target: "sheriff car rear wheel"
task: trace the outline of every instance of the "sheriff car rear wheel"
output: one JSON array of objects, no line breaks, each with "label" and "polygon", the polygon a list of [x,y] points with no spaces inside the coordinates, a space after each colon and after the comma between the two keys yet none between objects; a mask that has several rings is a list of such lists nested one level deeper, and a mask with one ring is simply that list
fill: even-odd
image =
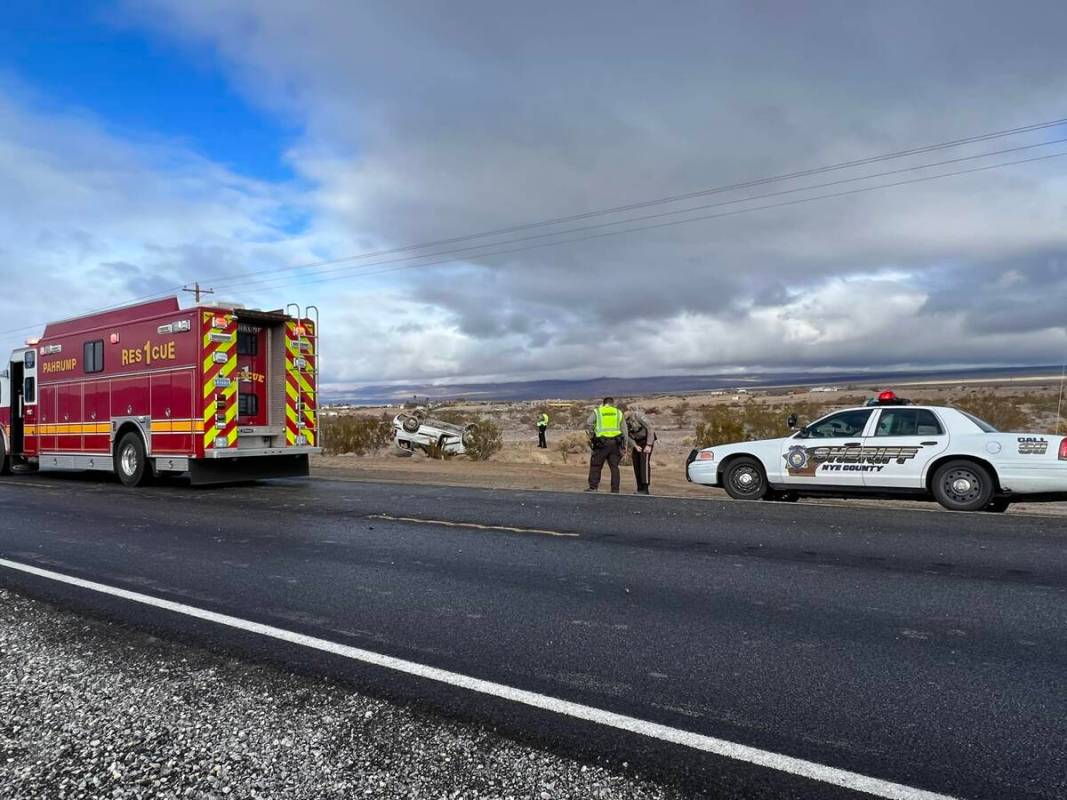
[{"label": "sheriff car rear wheel", "polygon": [[990,504],[995,489],[993,477],[986,468],[974,462],[961,460],[948,462],[939,468],[934,476],[932,488],[935,498],[946,509],[956,511],[975,511],[983,509]]},{"label": "sheriff car rear wheel", "polygon": [[129,487],[135,487],[143,485],[147,482],[150,472],[144,445],[140,435],[131,432],[124,435],[115,451],[115,470],[122,484]]},{"label": "sheriff car rear wheel", "polygon": [[762,466],[755,458],[743,457],[733,461],[726,467],[723,477],[723,487],[731,498],[743,500],[758,500],[764,497],[768,490],[767,480]]}]

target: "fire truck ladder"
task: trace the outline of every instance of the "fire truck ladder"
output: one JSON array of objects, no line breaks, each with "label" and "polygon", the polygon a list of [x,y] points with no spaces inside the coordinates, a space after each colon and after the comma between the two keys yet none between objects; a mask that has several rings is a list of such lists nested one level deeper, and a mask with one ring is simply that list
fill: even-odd
[{"label": "fire truck ladder", "polygon": [[[301,352],[312,355],[312,358],[305,357],[296,361],[296,368],[306,379],[311,388],[310,393],[301,393],[296,402],[296,413],[300,428],[306,427],[305,403],[310,400],[315,410],[315,445],[323,447],[321,420],[319,410],[317,377],[319,372],[318,362],[319,356],[318,339],[320,311],[316,305],[309,305],[302,312],[299,304],[291,303],[286,306],[286,314],[298,320],[301,335],[297,339]],[[302,324],[305,319],[312,321],[312,329],[310,333]]]}]

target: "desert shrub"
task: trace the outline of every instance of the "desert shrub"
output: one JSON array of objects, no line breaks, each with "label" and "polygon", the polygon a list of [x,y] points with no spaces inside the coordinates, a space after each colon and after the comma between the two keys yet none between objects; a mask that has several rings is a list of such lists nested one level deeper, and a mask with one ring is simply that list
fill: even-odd
[{"label": "desert shrub", "polygon": [[696,428],[696,447],[700,448],[744,440],[744,423],[738,408],[731,406],[717,405],[705,407],[702,414],[703,420]]},{"label": "desert shrub", "polygon": [[676,426],[682,429],[687,423],[691,408],[688,401],[684,400],[671,408],[671,412],[675,418]]},{"label": "desert shrub", "polygon": [[589,438],[586,434],[579,432],[573,432],[564,435],[556,441],[555,448],[561,455],[563,462],[567,464],[569,456],[574,455],[580,455],[589,451]]},{"label": "desert shrub", "polygon": [[388,417],[338,416],[336,417],[324,417],[320,420],[322,439],[326,453],[332,455],[352,453],[362,455],[382,449],[389,444],[393,436],[392,421]]},{"label": "desert shrub", "polygon": [[1031,422],[1030,418],[1017,403],[1014,398],[997,396],[992,392],[983,392],[962,398],[958,401],[958,407],[986,421],[1001,431],[1024,431],[1029,427]]},{"label": "desert shrub", "polygon": [[650,406],[643,411],[648,416],[655,416],[659,414],[660,410],[658,406]]},{"label": "desert shrub", "polygon": [[753,440],[773,438],[785,435],[788,431],[785,419],[788,414],[783,414],[779,407],[758,403],[751,400],[745,402],[742,411],[742,415],[746,438]]},{"label": "desert shrub", "polygon": [[786,435],[789,429],[786,423],[787,412],[780,406],[763,404],[750,400],[741,405],[710,405],[702,408],[702,422],[696,426],[695,436],[698,447],[706,447],[726,443],[750,440],[773,438]]},{"label": "desert shrub", "polygon": [[475,427],[469,435],[465,447],[468,458],[477,461],[485,461],[502,449],[503,439],[503,432],[501,426],[489,418],[481,418],[475,423]]}]

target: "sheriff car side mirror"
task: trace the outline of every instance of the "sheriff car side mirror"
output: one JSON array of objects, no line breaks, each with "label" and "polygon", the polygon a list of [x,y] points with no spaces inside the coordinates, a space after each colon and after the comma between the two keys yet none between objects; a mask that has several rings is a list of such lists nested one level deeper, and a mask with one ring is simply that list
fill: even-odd
[{"label": "sheriff car side mirror", "polygon": [[787,419],[786,422],[790,430],[796,429],[798,422],[798,418],[796,414],[790,414]]}]

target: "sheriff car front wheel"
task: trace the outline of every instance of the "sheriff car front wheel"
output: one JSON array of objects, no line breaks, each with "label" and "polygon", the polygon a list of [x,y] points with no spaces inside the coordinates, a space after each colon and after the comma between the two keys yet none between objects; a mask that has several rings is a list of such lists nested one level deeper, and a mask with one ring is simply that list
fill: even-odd
[{"label": "sheriff car front wheel", "polygon": [[767,480],[762,466],[755,458],[743,457],[730,462],[726,468],[723,477],[723,487],[731,498],[743,500],[758,500],[764,497],[768,490]]}]

